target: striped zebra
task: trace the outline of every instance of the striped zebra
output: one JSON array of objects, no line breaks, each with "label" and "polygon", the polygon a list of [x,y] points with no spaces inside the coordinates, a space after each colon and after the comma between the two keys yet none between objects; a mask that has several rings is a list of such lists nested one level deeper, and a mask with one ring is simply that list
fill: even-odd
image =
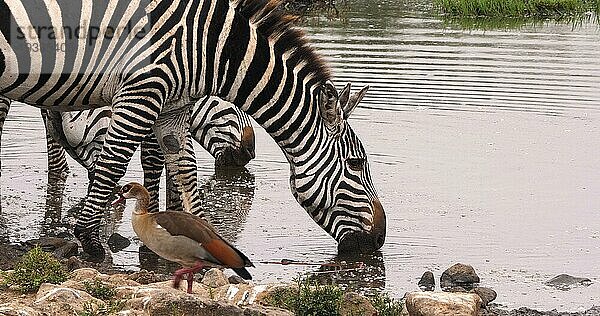
[{"label": "striped zebra", "polygon": [[[245,166],[255,155],[254,133],[251,120],[243,111],[231,104],[216,97],[205,97],[193,106],[190,118],[190,126],[193,138],[215,158],[215,167],[220,169]],[[68,167],[65,152],[88,171],[88,177],[92,179],[95,162],[101,150],[112,113],[110,107],[95,109],[77,112],[59,112],[42,110],[42,117],[46,126],[48,162],[49,176],[61,176],[68,171]],[[149,207],[150,211],[158,211],[158,199],[160,178],[164,164],[164,159],[157,143],[149,145],[143,144],[142,166],[145,173],[144,184],[151,194],[151,202]],[[170,191],[168,203],[169,210],[182,208],[179,202]],[[8,113],[10,100],[0,97],[0,113]],[[0,117],[0,129],[3,126],[5,115]],[[173,184],[169,181],[169,187],[173,188]]]},{"label": "striped zebra", "polygon": [[[265,0],[178,0],[82,1],[0,0],[1,21],[0,52],[0,95],[51,110],[84,110],[92,106],[112,106],[113,114],[85,204],[76,224],[75,233],[91,260],[100,259],[105,255],[97,233],[103,208],[109,193],[123,175],[136,147],[153,131],[165,156],[168,173],[176,174],[176,184],[186,210],[194,211],[200,208],[188,117],[190,105],[206,95],[217,96],[238,106],[264,128],[282,149],[290,165],[290,187],[295,198],[315,221],[337,241],[339,251],[372,251],[381,247],[385,241],[386,219],[371,179],[365,150],[347,120],[366,92],[366,88],[355,94],[350,95],[350,84],[338,92],[331,80],[330,72],[321,57],[310,47],[304,34],[292,25],[293,19],[277,9],[278,2]],[[49,37],[45,26],[51,26],[55,34]]]}]

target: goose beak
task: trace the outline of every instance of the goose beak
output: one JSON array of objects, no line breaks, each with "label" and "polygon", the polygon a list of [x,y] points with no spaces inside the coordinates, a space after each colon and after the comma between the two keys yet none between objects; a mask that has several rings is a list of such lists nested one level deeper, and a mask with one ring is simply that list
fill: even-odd
[{"label": "goose beak", "polygon": [[113,201],[111,205],[114,207],[118,204],[123,204],[125,200],[125,197],[121,195],[120,196],[120,197],[114,201]]}]

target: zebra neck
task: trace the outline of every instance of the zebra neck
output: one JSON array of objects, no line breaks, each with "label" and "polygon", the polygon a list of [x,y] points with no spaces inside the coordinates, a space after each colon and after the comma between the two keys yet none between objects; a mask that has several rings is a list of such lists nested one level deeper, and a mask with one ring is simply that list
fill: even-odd
[{"label": "zebra neck", "polygon": [[309,48],[301,33],[291,29],[283,31],[276,36],[261,33],[261,28],[253,25],[249,18],[244,16],[229,1],[214,0],[202,2],[197,21],[204,21],[204,26],[197,28],[198,34],[194,37],[201,42],[197,65],[195,87],[192,94],[217,96],[236,105],[256,120],[270,135],[285,153],[288,160],[306,159],[315,154],[318,141],[327,135],[315,101],[316,90],[329,76],[328,70],[322,67],[320,57]]}]

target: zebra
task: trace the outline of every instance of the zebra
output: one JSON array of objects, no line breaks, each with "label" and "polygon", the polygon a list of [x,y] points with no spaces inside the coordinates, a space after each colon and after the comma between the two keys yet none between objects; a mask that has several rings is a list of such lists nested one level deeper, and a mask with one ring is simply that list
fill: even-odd
[{"label": "zebra", "polygon": [[[236,105],[262,126],[281,148],[290,166],[290,188],[296,200],[318,224],[338,242],[338,251],[370,252],[383,247],[386,233],[385,214],[372,182],[366,152],[360,140],[349,124],[348,118],[365,94],[368,86],[353,95],[349,84],[338,92],[326,63],[309,44],[305,35],[293,25],[293,19],[277,8],[279,1],[263,0],[143,0],[95,2],[88,0],[77,3],[61,0],[39,3],[34,0],[0,0],[1,21],[0,52],[0,95],[44,108],[60,111],[85,109],[92,106],[112,106],[113,113],[85,203],[74,230],[90,260],[100,260],[105,256],[98,234],[102,208],[107,202],[108,194],[123,175],[135,149],[152,130],[164,153],[168,172],[173,172],[185,209],[196,213],[200,207],[188,118],[190,105],[206,95],[217,96]],[[51,25],[58,35],[51,39],[41,38],[47,30],[43,25]],[[95,36],[74,39],[73,34],[86,33],[89,28]],[[75,33],[73,25],[85,25]]]},{"label": "zebra", "polygon": [[[216,169],[244,167],[255,156],[254,133],[251,120],[243,111],[229,103],[214,97],[205,97],[193,106],[190,118],[191,130],[194,139],[215,158],[215,165]],[[78,112],[59,112],[42,110],[42,117],[46,127],[48,162],[49,177],[64,177],[68,169],[65,152],[88,171],[88,178],[92,179],[94,164],[102,147],[112,113],[110,106]],[[161,150],[154,151],[148,146],[143,146],[142,165],[145,174],[144,183],[152,196],[149,211],[158,211],[158,200],[160,177],[164,164]],[[181,205],[171,192],[167,203],[169,209],[180,209]],[[9,109],[10,99],[0,99],[0,113],[7,113]],[[172,182],[169,182],[169,188],[173,188]],[[0,129],[3,123],[3,119],[0,123]]]}]

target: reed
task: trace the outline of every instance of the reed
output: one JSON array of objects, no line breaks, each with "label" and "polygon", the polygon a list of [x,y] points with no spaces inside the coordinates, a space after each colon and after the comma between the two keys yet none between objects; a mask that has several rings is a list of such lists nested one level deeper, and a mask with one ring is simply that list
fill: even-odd
[{"label": "reed", "polygon": [[534,16],[538,17],[561,16],[583,14],[587,12],[600,12],[600,0],[435,0],[436,4],[441,10],[444,13],[451,16],[472,17],[530,17]]}]

